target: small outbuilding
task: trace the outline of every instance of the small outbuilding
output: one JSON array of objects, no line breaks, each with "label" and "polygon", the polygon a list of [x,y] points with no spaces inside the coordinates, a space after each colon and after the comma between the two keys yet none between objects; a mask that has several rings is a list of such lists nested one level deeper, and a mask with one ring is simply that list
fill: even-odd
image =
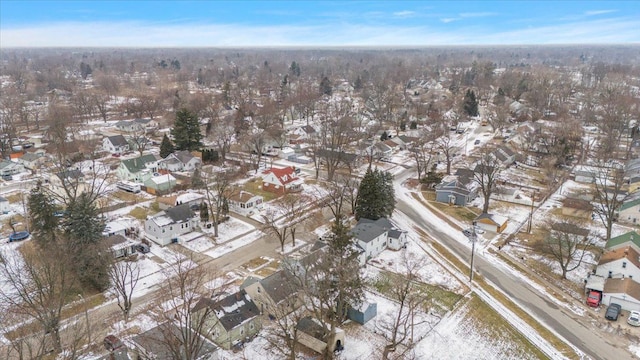
[{"label": "small outbuilding", "polygon": [[490,231],[496,233],[500,233],[506,229],[508,222],[508,218],[499,215],[493,214],[484,213],[475,218],[476,225],[485,230]]},{"label": "small outbuilding", "polygon": [[357,308],[350,307],[347,314],[347,318],[362,325],[366,324],[370,320],[374,318],[377,314],[377,303],[364,302],[362,305]]}]

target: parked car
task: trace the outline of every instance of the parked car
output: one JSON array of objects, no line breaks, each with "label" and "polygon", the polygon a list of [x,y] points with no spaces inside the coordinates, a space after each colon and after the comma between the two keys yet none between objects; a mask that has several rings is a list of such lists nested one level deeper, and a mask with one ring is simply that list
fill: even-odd
[{"label": "parked car", "polygon": [[480,227],[476,225],[475,228],[475,232],[478,234],[484,234],[485,232],[485,230]]},{"label": "parked car", "polygon": [[474,145],[479,145],[481,141],[478,139],[477,138],[474,142]]},{"label": "parked car", "polygon": [[143,243],[142,243],[134,246],[135,250],[141,253],[145,254],[150,252],[150,249],[148,245]]},{"label": "parked car", "polygon": [[621,307],[619,304],[611,303],[607,308],[605,315],[605,318],[608,320],[617,321],[618,317],[619,316],[621,311]]},{"label": "parked car", "polygon": [[124,345],[121,340],[117,337],[113,335],[109,335],[104,338],[104,346],[106,350],[112,352],[120,348],[124,347]]},{"label": "parked car", "polygon": [[470,237],[473,235],[471,229],[464,229],[462,232],[465,236]]},{"label": "parked car", "polygon": [[627,323],[632,326],[640,326],[640,311],[631,311],[628,318],[627,319]]},{"label": "parked car", "polygon": [[587,298],[586,302],[588,306],[594,307],[598,307],[600,303],[601,299],[601,293],[597,291],[591,290]]}]

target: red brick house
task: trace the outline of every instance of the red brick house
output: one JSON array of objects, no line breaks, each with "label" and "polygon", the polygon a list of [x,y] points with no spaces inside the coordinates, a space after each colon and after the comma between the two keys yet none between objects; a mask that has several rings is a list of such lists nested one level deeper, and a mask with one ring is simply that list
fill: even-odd
[{"label": "red brick house", "polygon": [[282,194],[301,191],[303,181],[297,175],[293,167],[288,167],[284,168],[272,168],[263,172],[262,175],[263,185],[263,189],[267,191],[273,192],[278,194]]}]

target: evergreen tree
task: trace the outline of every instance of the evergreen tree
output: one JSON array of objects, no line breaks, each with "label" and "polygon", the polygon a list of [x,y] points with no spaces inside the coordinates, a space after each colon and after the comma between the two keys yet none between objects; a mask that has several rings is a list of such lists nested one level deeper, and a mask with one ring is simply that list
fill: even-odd
[{"label": "evergreen tree", "polygon": [[174,144],[173,144],[165,132],[160,147],[160,157],[165,158],[170,154],[174,152],[175,150]]},{"label": "evergreen tree", "polygon": [[56,215],[57,208],[51,196],[44,192],[40,182],[31,190],[28,200],[28,203],[30,227],[35,241],[41,249],[45,249],[50,245],[55,244],[56,240],[56,234],[58,227],[59,219]]},{"label": "evergreen tree", "polygon": [[92,287],[99,292],[107,289],[110,283],[108,269],[112,255],[109,249],[105,248],[102,241],[102,235],[105,225],[103,220],[90,196],[86,193],[83,193],[69,204],[63,225],[67,243],[67,252],[70,256],[76,274],[79,280],[83,285]]},{"label": "evergreen tree", "polygon": [[468,114],[467,115],[475,117],[476,116],[478,116],[478,103],[476,97],[475,92],[471,90],[467,90],[465,94],[463,105],[464,112]]},{"label": "evergreen tree", "polygon": [[327,78],[329,77],[324,76],[321,81],[319,86],[320,94],[323,95],[331,95],[332,93],[332,86],[331,81]]},{"label": "evergreen tree", "polygon": [[373,170],[369,169],[361,181],[356,199],[355,215],[356,219],[365,218],[376,220],[382,217],[389,217],[395,208],[395,198],[392,180],[394,178],[390,173],[378,170]]},{"label": "evergreen tree", "polygon": [[200,216],[201,222],[203,222],[204,223],[209,221],[209,216],[208,207],[206,203],[207,202],[204,202],[200,204]]},{"label": "evergreen tree", "polygon": [[172,132],[171,130],[175,143],[175,148],[178,150],[186,150],[191,151],[200,149],[202,145],[201,141],[202,137],[199,121],[196,115],[187,109],[182,107],[176,114],[176,118]]}]

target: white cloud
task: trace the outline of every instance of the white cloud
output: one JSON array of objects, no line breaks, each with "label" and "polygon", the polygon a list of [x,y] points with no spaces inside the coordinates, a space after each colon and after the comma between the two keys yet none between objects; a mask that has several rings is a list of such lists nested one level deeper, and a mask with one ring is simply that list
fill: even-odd
[{"label": "white cloud", "polygon": [[600,10],[586,11],[585,10],[584,15],[589,16],[599,15],[604,14],[616,12],[619,10],[609,9],[611,10]]},{"label": "white cloud", "polygon": [[396,17],[410,17],[416,15],[416,12],[414,11],[405,10],[403,11],[394,12],[393,15]]},{"label": "white cloud", "polygon": [[[385,25],[351,24],[347,22],[329,22],[313,25],[266,25],[169,23],[164,24],[137,22],[95,22],[91,23],[75,22],[56,23],[22,28],[0,28],[3,47],[215,47],[316,46],[410,46],[487,44],[560,44],[583,43],[627,43],[640,41],[640,19],[620,17],[607,19],[577,21],[547,26],[535,26],[505,31],[497,31],[478,25],[472,27],[459,25],[451,27],[421,25],[411,26],[403,24]],[[448,23],[462,18],[441,18],[441,22]]]}]

